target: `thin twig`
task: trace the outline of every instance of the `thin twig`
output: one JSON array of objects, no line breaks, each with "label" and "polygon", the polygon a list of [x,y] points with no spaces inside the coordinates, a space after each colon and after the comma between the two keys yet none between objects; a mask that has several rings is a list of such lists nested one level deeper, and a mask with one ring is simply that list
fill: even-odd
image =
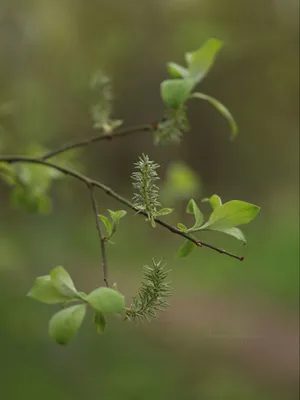
[{"label": "thin twig", "polygon": [[102,232],[100,224],[100,220],[98,216],[98,210],[94,189],[94,185],[89,183],[88,187],[90,191],[92,202],[96,225],[97,230],[100,241],[100,244],[102,256],[102,267],[103,271],[104,281],[107,287],[109,287],[108,278],[108,269],[106,251],[105,242],[105,238]]},{"label": "thin twig", "polygon": [[46,160],[65,152],[71,150],[86,146],[93,143],[105,140],[111,140],[117,137],[121,137],[140,132],[149,132],[153,131],[153,126],[148,124],[149,125],[143,125],[126,128],[118,131],[114,133],[105,133],[98,135],[92,137],[84,140],[65,145],[56,150],[50,151],[39,158],[42,160]]},{"label": "thin twig", "polygon": [[[91,179],[80,173],[64,167],[39,159],[27,157],[15,156],[1,156],[0,161],[4,161],[10,163],[16,163],[20,162],[38,164],[53,168],[57,170],[66,175],[73,177],[78,180],[83,182],[90,187],[91,185],[95,187],[99,188],[103,191],[109,196],[114,198],[120,202],[133,210],[138,213],[147,217],[147,213],[139,210],[135,208],[133,204],[129,201],[115,192],[109,187],[100,182]],[[205,242],[199,241],[196,239],[183,232],[177,228],[155,217],[155,222],[160,225],[167,229],[173,233],[181,236],[192,242],[199,247],[203,246],[211,249],[220,253],[221,254],[225,254],[238,260],[243,261],[244,257],[233,254],[223,249],[214,246]]]}]

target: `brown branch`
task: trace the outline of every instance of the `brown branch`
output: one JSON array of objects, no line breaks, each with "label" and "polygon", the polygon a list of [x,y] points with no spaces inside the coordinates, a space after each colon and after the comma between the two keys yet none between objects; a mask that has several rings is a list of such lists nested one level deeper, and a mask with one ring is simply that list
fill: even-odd
[{"label": "brown branch", "polygon": [[92,137],[84,140],[65,145],[60,148],[56,150],[50,151],[39,158],[42,160],[46,160],[58,155],[67,151],[76,149],[82,147],[88,146],[89,144],[101,141],[107,140],[111,140],[115,138],[120,137],[127,136],[134,133],[143,132],[153,132],[153,126],[148,124],[149,125],[143,125],[126,128],[118,131],[114,133],[105,133],[98,135]]},{"label": "brown branch", "polygon": [[101,229],[100,220],[98,216],[98,210],[94,189],[94,185],[89,183],[88,187],[90,191],[91,195],[92,202],[95,219],[97,232],[100,240],[100,244],[102,256],[102,266],[104,278],[104,281],[107,287],[109,287],[108,278],[108,268],[106,252],[105,241],[105,237],[104,237]]},{"label": "brown branch", "polygon": [[[91,186],[99,188],[103,191],[109,196],[114,198],[131,209],[138,213],[147,217],[148,216],[146,212],[143,212],[135,208],[133,204],[129,201],[115,192],[109,187],[100,182],[93,180],[89,178],[84,175],[70,169],[39,159],[27,157],[15,156],[0,156],[0,160],[9,163],[16,163],[20,162],[38,164],[53,168],[59,171],[64,174],[72,177],[80,181],[84,182],[87,186],[91,187]],[[177,228],[157,218],[155,218],[156,223],[162,226],[167,229],[171,232],[185,238],[185,239],[189,240],[199,247],[203,246],[211,249],[220,253],[220,254],[224,254],[239,260],[242,261],[244,257],[233,254],[223,249],[214,246],[205,242],[199,241],[196,239],[183,232]]]}]

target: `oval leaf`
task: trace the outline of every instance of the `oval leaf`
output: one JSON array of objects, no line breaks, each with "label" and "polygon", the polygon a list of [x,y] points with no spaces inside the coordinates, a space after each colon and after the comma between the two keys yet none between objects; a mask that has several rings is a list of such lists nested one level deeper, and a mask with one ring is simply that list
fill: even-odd
[{"label": "oval leaf", "polygon": [[86,309],[85,305],[76,305],[71,307],[64,309],[56,313],[51,319],[49,323],[49,334],[52,339],[57,343],[62,345],[66,345],[76,334],[83,320],[85,315]]},{"label": "oval leaf", "polygon": [[51,304],[55,304],[65,302],[71,299],[70,298],[60,293],[54,286],[49,275],[36,278],[34,285],[28,293],[27,296],[34,299],[44,303]]},{"label": "oval leaf", "polygon": [[88,302],[95,310],[106,313],[118,313],[123,311],[125,305],[124,296],[117,291],[113,289],[104,287],[100,287],[91,292],[87,297]]},{"label": "oval leaf", "polygon": [[189,77],[194,80],[195,84],[200,82],[206,75],[209,71],[213,64],[218,53],[222,47],[224,43],[219,40],[212,38],[207,41],[201,48],[194,52],[186,54],[186,59],[189,65]]},{"label": "oval leaf", "polygon": [[177,257],[179,258],[183,258],[188,256],[194,249],[196,247],[197,247],[194,243],[189,240],[188,240],[184,242],[184,243],[179,249],[177,253]]},{"label": "oval leaf", "polygon": [[237,136],[238,132],[238,128],[237,124],[232,115],[226,107],[220,102],[216,99],[203,93],[195,92],[189,97],[194,98],[205,100],[207,101],[215,107],[224,118],[226,118],[231,128],[231,139],[233,139]]},{"label": "oval leaf", "polygon": [[188,98],[193,85],[190,80],[176,79],[169,79],[171,80],[166,80],[161,83],[161,96],[163,100],[166,105],[176,109],[180,108]]},{"label": "oval leaf", "polygon": [[258,213],[260,209],[258,206],[245,202],[236,200],[232,200],[215,209],[212,213],[207,223],[200,228],[202,229],[219,230],[223,231],[234,227],[240,225],[248,223],[255,218]]},{"label": "oval leaf", "polygon": [[98,311],[96,311],[94,315],[94,322],[96,326],[97,332],[100,334],[102,334],[104,331],[106,327],[107,323],[106,319],[103,313]]},{"label": "oval leaf", "polygon": [[51,280],[53,284],[54,287],[62,294],[69,297],[75,297],[77,293],[77,291],[75,287],[71,277],[68,273],[63,267],[59,266],[51,271],[50,274]]}]

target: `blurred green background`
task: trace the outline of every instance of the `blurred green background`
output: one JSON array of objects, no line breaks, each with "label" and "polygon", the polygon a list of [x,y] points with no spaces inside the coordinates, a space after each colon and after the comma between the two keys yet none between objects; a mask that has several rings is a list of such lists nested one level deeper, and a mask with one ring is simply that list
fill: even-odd
[{"label": "blurred green background", "polygon": [[[128,1],[116,0],[0,0],[0,105],[13,101],[13,112],[0,115],[0,145],[2,154],[21,153],[35,142],[50,149],[73,140],[90,137],[93,133],[89,109],[91,101],[89,78],[99,67],[113,78],[115,94],[115,116],[125,120],[125,125],[154,122],[161,116],[163,109],[158,86],[167,75],[165,65],[167,61],[183,62],[183,52],[195,50],[211,36],[224,40],[225,45],[213,69],[201,85],[200,90],[217,98],[227,105],[239,124],[240,134],[235,142],[230,144],[228,123],[208,104],[199,102],[190,106],[189,113],[192,129],[180,145],[154,146],[150,135],[142,134],[96,145],[78,153],[79,169],[111,186],[124,196],[131,197],[130,174],[133,163],[144,150],[161,165],[162,179],[170,162],[182,160],[201,177],[201,189],[196,200],[217,193],[225,200],[240,199],[260,205],[262,209],[258,218],[245,229],[248,239],[247,249],[234,240],[217,234],[202,236],[216,244],[246,256],[243,263],[204,249],[198,249],[188,259],[178,260],[174,256],[182,241],[159,226],[155,231],[131,213],[121,223],[116,245],[109,248],[110,277],[128,297],[133,295],[139,282],[142,265],[150,263],[152,257],[163,257],[172,269],[172,280],[175,290],[170,309],[151,324],[135,325],[111,321],[106,334],[99,338],[92,324],[86,321],[75,341],[66,348],[52,344],[47,335],[47,323],[55,308],[30,301],[25,295],[37,275],[43,275],[56,265],[64,265],[82,290],[89,290],[102,283],[100,252],[88,195],[80,184],[67,180],[59,182],[52,188],[53,210],[51,216],[31,215],[9,206],[9,188],[0,181],[0,367],[1,399],[93,399],[216,400],[287,400],[298,399],[298,376],[299,212],[299,45],[298,2],[294,0],[132,0]],[[99,191],[98,198],[101,211],[121,208],[118,204]],[[178,214],[168,219],[172,223],[184,219],[183,204],[177,204]]]}]

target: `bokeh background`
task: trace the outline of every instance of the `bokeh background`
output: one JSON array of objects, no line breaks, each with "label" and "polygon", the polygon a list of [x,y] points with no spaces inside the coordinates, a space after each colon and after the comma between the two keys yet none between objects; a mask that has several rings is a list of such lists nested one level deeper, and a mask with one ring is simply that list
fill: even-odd
[{"label": "bokeh background", "polygon": [[[143,151],[162,165],[160,172],[163,181],[171,161],[183,161],[199,176],[200,188],[196,200],[217,193],[225,200],[236,199],[245,200],[262,206],[260,216],[245,229],[249,244],[245,248],[232,239],[217,234],[202,236],[216,244],[245,255],[243,263],[204,249],[198,249],[188,259],[178,260],[174,256],[182,241],[162,228],[152,229],[140,218],[129,213],[122,222],[116,238],[117,244],[109,248],[110,277],[130,299],[139,283],[142,266],[151,262],[151,257],[163,257],[172,269],[172,280],[175,291],[168,310],[151,324],[131,325],[112,320],[105,335],[98,337],[92,324],[86,320],[77,338],[66,349],[53,344],[47,335],[47,322],[56,308],[29,300],[25,295],[36,276],[46,274],[53,266],[64,265],[80,288],[87,291],[102,283],[100,252],[88,195],[80,184],[66,180],[57,182],[52,188],[53,212],[49,215],[31,215],[9,205],[9,188],[0,181],[0,382],[1,398],[9,400],[65,399],[226,400],[298,400],[298,318],[299,272],[298,268],[299,122],[299,49],[298,2],[294,0],[108,0],[13,0],[0,0],[0,104],[14,103],[1,116],[1,154],[22,153],[32,144],[53,148],[70,141],[90,137],[93,133],[89,109],[91,101],[89,78],[99,67],[113,78],[115,98],[115,116],[125,120],[125,126],[156,121],[164,111],[159,92],[159,83],[167,76],[166,61],[183,62],[183,52],[195,50],[211,36],[224,40],[225,45],[214,67],[199,89],[225,102],[240,126],[240,135],[234,143],[228,141],[229,131],[226,121],[206,103],[191,104],[188,111],[193,130],[186,135],[181,145],[155,146],[149,134],[140,134],[87,148],[76,155],[79,169],[104,182],[125,196],[131,198],[130,174],[133,163]],[[100,210],[121,208],[116,202],[99,191],[98,198]],[[178,213],[168,219],[172,224],[184,219],[184,203],[178,203]]]}]

